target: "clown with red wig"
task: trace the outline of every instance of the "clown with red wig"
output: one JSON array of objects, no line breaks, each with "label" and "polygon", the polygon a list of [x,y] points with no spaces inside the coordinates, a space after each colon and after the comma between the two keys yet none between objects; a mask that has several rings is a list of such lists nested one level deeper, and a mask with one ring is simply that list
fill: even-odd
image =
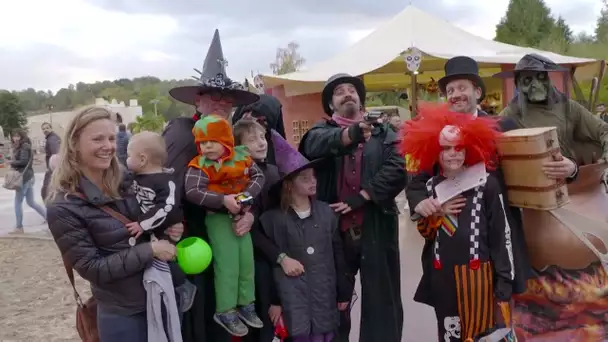
[{"label": "clown with red wig", "polygon": [[458,179],[467,168],[477,165],[485,176],[485,182],[461,193],[456,200],[463,201],[466,205],[458,212],[418,219],[417,229],[427,242],[422,257],[423,275],[418,291],[428,291],[437,316],[439,337],[441,341],[478,341],[482,337],[491,335],[491,341],[508,340],[512,339],[510,304],[515,270],[511,242],[511,229],[505,213],[505,204],[498,180],[491,174],[482,170],[491,171],[497,167],[496,141],[500,134],[497,129],[497,122],[492,119],[451,112],[444,106],[422,108],[418,118],[407,122],[403,132],[402,151],[416,162],[416,171],[436,175],[427,182],[427,189],[430,197],[436,198],[436,186],[448,179]]}]

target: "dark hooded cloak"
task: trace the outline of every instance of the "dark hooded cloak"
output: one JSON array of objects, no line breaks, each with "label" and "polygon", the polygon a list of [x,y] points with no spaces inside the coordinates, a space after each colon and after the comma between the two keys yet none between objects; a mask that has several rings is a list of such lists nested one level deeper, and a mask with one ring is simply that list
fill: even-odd
[{"label": "dark hooded cloak", "polygon": [[243,117],[246,112],[251,112],[253,117],[265,126],[267,130],[266,135],[266,139],[268,142],[268,151],[267,162],[271,164],[275,164],[274,150],[270,133],[271,128],[278,133],[284,138],[286,138],[283,120],[282,109],[282,105],[278,99],[270,95],[262,94],[259,100],[252,104],[244,106],[237,107],[232,118],[233,125],[234,124]]}]

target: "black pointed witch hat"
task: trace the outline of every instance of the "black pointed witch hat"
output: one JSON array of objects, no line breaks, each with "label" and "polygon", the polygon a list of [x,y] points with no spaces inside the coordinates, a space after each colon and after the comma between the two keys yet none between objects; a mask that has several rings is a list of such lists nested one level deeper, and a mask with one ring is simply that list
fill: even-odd
[{"label": "black pointed witch hat", "polygon": [[216,29],[201,71],[194,69],[199,75],[192,77],[197,80],[198,84],[193,86],[182,86],[171,89],[169,93],[174,99],[191,105],[195,105],[195,101],[198,96],[211,92],[218,92],[229,95],[233,98],[233,105],[236,106],[251,104],[259,99],[258,95],[248,91],[243,85],[230,79],[226,73],[226,68],[227,62],[224,57],[218,29]]}]

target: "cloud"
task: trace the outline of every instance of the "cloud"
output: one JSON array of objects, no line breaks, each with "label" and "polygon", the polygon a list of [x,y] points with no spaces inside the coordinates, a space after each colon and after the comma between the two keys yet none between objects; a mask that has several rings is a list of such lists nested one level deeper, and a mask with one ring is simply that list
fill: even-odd
[{"label": "cloud", "polygon": [[[331,56],[369,33],[382,22],[397,14],[406,4],[401,0],[370,1],[366,0],[287,0],[281,1],[259,0],[233,0],[228,2],[205,0],[65,0],[58,1],[37,0],[22,0],[8,2],[3,8],[3,19],[0,23],[0,88],[17,89],[31,87],[56,90],[74,82],[152,75],[163,78],[189,78],[193,73],[192,68],[201,68],[214,28],[219,28],[230,76],[240,81],[252,72],[268,72],[277,47],[285,46],[291,41],[297,41],[301,45],[300,52],[306,59],[308,67]],[[412,5],[485,38],[493,39],[495,26],[506,11],[508,0],[470,0],[465,3],[455,0],[413,0]],[[573,3],[562,0],[546,0],[555,15],[561,14],[575,31],[585,30],[591,32],[601,5],[598,0],[583,0]]]}]

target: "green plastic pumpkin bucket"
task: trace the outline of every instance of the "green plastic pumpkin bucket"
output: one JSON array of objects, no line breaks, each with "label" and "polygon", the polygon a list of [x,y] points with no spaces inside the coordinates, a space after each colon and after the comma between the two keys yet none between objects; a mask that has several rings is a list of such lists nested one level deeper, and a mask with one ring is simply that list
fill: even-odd
[{"label": "green plastic pumpkin bucket", "polygon": [[197,237],[189,237],[179,242],[176,246],[177,252],[177,262],[181,269],[188,275],[195,275],[201,273],[210,265],[212,258],[212,250],[208,243]]}]

